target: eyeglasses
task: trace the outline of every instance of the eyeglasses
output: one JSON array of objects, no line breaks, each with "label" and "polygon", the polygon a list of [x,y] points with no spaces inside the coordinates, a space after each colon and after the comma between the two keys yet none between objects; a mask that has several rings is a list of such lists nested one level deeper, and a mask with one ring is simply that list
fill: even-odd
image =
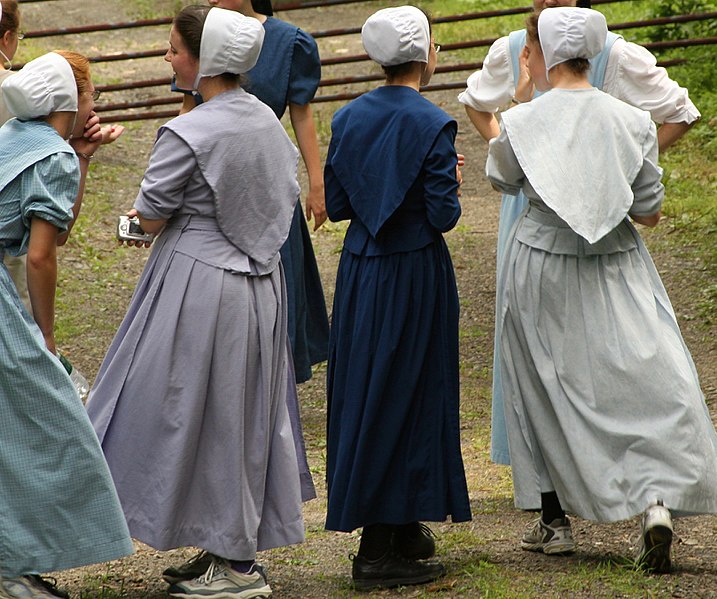
[{"label": "eyeglasses", "polygon": [[441,45],[436,43],[433,43],[433,47],[436,53],[439,53],[441,49]]},{"label": "eyeglasses", "polygon": [[18,31],[16,35],[18,41],[20,41],[24,39],[25,37],[25,33],[22,31]]},{"label": "eyeglasses", "polygon": [[94,101],[98,101],[101,96],[101,91],[96,89],[91,93],[91,96],[93,100]]}]

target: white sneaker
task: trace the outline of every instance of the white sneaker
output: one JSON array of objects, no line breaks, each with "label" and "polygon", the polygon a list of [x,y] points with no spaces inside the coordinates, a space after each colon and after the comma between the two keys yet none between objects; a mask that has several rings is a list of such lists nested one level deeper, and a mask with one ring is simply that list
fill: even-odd
[{"label": "white sneaker", "polygon": [[541,518],[537,519],[529,530],[524,535],[521,542],[521,548],[530,551],[542,552],[549,555],[570,553],[575,550],[575,543],[573,539],[569,520],[567,517],[553,520],[549,525],[544,523]]},{"label": "white sneaker", "polygon": [[13,578],[4,578],[0,580],[0,597],[12,599],[57,599],[57,596],[51,593],[45,588],[31,577],[25,576]]},{"label": "white sneaker", "polygon": [[662,501],[658,500],[654,505],[649,506],[642,516],[640,539],[638,546],[637,564],[650,572],[661,573],[669,573],[671,568],[671,558],[670,553],[673,534],[673,526],[670,511],[664,506]]},{"label": "white sneaker", "polygon": [[246,574],[235,571],[223,560],[215,558],[205,573],[194,580],[182,582],[172,585],[169,589],[170,596],[182,598],[189,597],[197,597],[217,599],[254,599],[261,598],[268,599],[272,593],[261,568],[256,565],[252,566],[250,572]]}]

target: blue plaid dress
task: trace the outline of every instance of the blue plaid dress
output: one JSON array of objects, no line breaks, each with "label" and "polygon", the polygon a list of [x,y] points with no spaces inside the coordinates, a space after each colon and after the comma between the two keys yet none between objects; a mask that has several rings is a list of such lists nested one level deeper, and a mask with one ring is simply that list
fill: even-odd
[{"label": "blue plaid dress", "polygon": [[[70,379],[56,357],[47,351],[41,332],[22,304],[6,269],[2,265],[0,274],[0,422],[0,575],[7,577],[65,569],[122,557],[132,552],[132,544],[100,446],[81,402]],[[21,122],[12,120],[0,129],[0,163],[4,165],[0,178],[0,255],[7,251],[17,255],[27,252],[31,218],[42,218],[64,231],[72,217],[71,209],[78,190],[78,162],[70,148],[49,125],[40,121]]]}]

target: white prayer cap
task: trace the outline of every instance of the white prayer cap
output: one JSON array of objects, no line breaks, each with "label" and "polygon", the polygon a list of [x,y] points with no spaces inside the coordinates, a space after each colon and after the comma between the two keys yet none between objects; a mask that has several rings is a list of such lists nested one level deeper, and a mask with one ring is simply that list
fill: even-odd
[{"label": "white prayer cap", "polygon": [[51,52],[29,62],[16,74],[5,79],[2,84],[3,99],[10,113],[22,120],[27,120],[45,116],[58,111],[76,112],[78,108],[78,98],[77,85],[70,63],[58,53]]},{"label": "white prayer cap", "polygon": [[362,39],[363,45],[370,58],[382,66],[391,66],[415,61],[427,63],[430,49],[430,29],[427,17],[421,10],[411,5],[379,10],[367,19],[362,29]]},{"label": "white prayer cap", "polygon": [[220,75],[224,73],[241,74],[245,73],[255,66],[262,47],[264,36],[264,27],[256,18],[247,17],[236,11],[213,7],[208,13],[203,26],[200,49],[199,78]]},{"label": "white prayer cap", "polygon": [[557,7],[545,9],[540,12],[538,23],[538,33],[547,71],[559,64],[575,58],[581,58],[590,59],[600,53],[604,47],[608,31],[605,18],[601,13],[591,9],[571,7]]}]

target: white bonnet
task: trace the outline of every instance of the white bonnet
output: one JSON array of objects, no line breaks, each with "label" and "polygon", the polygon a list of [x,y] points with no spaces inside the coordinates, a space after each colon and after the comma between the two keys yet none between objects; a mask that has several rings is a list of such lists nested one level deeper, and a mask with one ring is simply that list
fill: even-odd
[{"label": "white bonnet", "polygon": [[78,99],[77,84],[71,67],[68,61],[58,53],[51,52],[29,62],[17,73],[5,79],[2,84],[3,99],[10,113],[22,120],[27,120],[45,116],[58,111],[76,112],[78,108]]},{"label": "white bonnet", "polygon": [[262,48],[264,33],[263,25],[255,18],[247,17],[236,11],[213,7],[208,13],[203,27],[200,47],[199,78],[220,75],[224,73],[242,74],[247,72],[255,66]]},{"label": "white bonnet", "polygon": [[430,49],[430,29],[427,17],[421,10],[412,6],[402,6],[379,10],[367,19],[361,31],[363,45],[370,58],[382,66],[391,66],[414,61],[418,62],[427,63]]},{"label": "white bonnet", "polygon": [[542,10],[538,20],[538,33],[547,71],[559,64],[575,58],[581,58],[590,59],[600,53],[604,47],[608,31],[606,20],[603,14],[592,9],[571,7],[556,7]]}]

